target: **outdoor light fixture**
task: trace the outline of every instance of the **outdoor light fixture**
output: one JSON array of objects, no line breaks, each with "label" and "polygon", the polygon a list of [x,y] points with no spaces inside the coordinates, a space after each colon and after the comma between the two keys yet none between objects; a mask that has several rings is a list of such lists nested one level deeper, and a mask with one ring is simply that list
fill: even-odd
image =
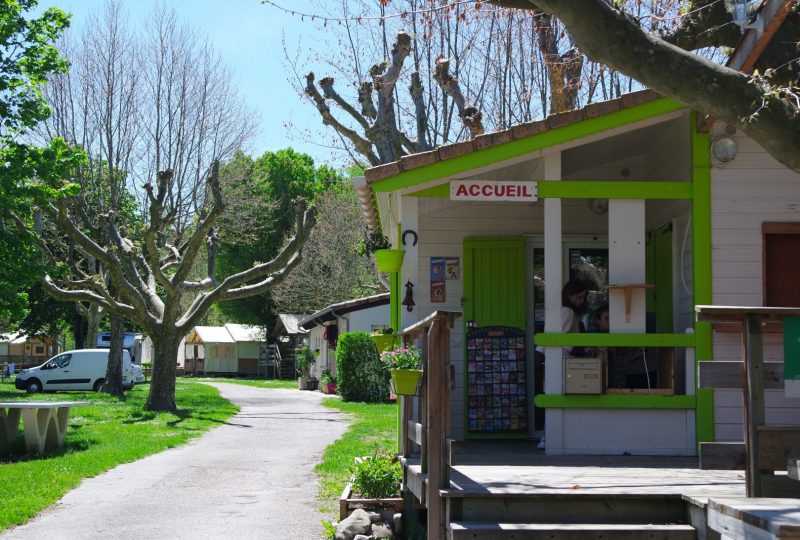
[{"label": "outdoor light fixture", "polygon": [[735,140],[730,137],[724,136],[714,140],[711,145],[711,155],[717,160],[721,162],[728,162],[733,160],[737,154],[737,146]]},{"label": "outdoor light fixture", "polygon": [[752,28],[757,28],[758,25],[757,18],[754,19],[753,15],[756,11],[760,2],[749,0],[725,0],[725,9],[730,13],[734,23],[740,27],[742,31]]},{"label": "outdoor light fixture", "polygon": [[406,290],[405,296],[401,304],[406,306],[407,311],[411,312],[415,304],[413,297],[413,288],[414,286],[409,280],[405,286]]}]

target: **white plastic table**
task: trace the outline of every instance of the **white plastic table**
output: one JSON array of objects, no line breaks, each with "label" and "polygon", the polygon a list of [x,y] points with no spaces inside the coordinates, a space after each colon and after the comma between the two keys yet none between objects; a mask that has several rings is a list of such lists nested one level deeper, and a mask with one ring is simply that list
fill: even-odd
[{"label": "white plastic table", "polygon": [[18,401],[16,402],[0,402],[0,453],[8,452],[10,445],[17,435],[21,415],[25,440],[28,451],[42,453],[46,449],[63,447],[65,437],[68,417],[70,408],[76,406],[90,405],[89,401],[57,402],[44,402]]}]

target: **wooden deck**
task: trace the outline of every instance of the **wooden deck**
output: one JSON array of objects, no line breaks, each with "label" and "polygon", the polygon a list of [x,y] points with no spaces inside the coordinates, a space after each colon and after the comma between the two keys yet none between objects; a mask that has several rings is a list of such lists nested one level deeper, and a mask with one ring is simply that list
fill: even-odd
[{"label": "wooden deck", "polygon": [[[543,538],[571,538],[568,532],[578,526],[601,527],[597,535],[587,534],[586,538],[621,538],[625,536],[614,527],[644,533],[649,524],[658,524],[676,529],[662,538],[705,538],[708,499],[745,497],[745,475],[743,471],[701,470],[697,458],[628,456],[548,456],[529,442],[482,442],[453,443],[449,469],[449,487],[439,491],[446,508],[447,538],[478,538],[487,533],[482,528],[498,529],[486,538],[506,538],[499,531],[507,535],[513,530],[516,537],[539,538],[532,531],[550,531]],[[418,458],[406,458],[408,487],[423,504],[427,485]],[[521,527],[533,527],[527,536],[522,535]],[[462,528],[473,532],[461,537]],[[693,533],[685,537],[689,524]]]},{"label": "wooden deck", "polygon": [[[578,495],[615,496],[678,496],[702,505],[711,497],[744,497],[745,475],[743,471],[716,470],[700,470],[698,459],[692,457],[611,456],[547,456],[532,443],[494,442],[475,443],[457,443],[450,470],[450,488],[442,491],[445,495],[466,497],[477,496]],[[412,471],[419,470],[419,460],[411,458],[407,463]]]}]

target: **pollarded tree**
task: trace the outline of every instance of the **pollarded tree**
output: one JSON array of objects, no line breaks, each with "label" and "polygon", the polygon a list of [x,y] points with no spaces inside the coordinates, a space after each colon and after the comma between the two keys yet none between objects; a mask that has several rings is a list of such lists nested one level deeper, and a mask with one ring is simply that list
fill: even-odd
[{"label": "pollarded tree", "polygon": [[[217,239],[213,226],[225,207],[219,183],[219,162],[214,162],[205,181],[206,194],[191,229],[184,228],[185,240],[176,246],[164,240],[173,237],[174,224],[181,212],[167,203],[175,187],[173,172],[159,171],[155,185],[148,183],[145,187],[149,203],[147,227],[142,238],[129,237],[117,221],[117,214],[112,210],[102,216],[105,223],[107,243],[101,245],[81,230],[69,210],[69,200],[64,197],[42,209],[66,238],[78,249],[103,265],[109,276],[109,285],[78,266],[68,268],[61,262],[62,277],[55,273],[46,275],[44,283],[49,294],[63,301],[96,303],[109,311],[136,322],[151,336],[154,345],[153,378],[145,409],[160,411],[175,411],[175,370],[180,340],[197,324],[215,303],[243,298],[264,293],[283,280],[292,268],[299,264],[303,246],[315,221],[315,208],[296,200],[295,234],[275,257],[218,281],[215,274]],[[200,280],[190,274],[204,248],[208,253],[207,275]],[[40,247],[47,252],[47,245],[42,241]]]},{"label": "pollarded tree", "polygon": [[[798,14],[790,15],[787,25],[791,35],[788,39],[775,41],[764,60],[763,69],[774,68],[783,73],[784,83],[779,84],[764,78],[754,78],[741,72],[709,61],[689,51],[713,45],[735,45],[732,14],[723,9],[727,2],[713,1],[686,2],[691,9],[677,29],[662,33],[648,32],[637,20],[614,4],[603,0],[488,0],[492,4],[523,9],[538,9],[550,13],[563,22],[583,53],[594,60],[616,68],[658,92],[737,127],[758,143],[775,158],[791,169],[800,172],[800,94],[797,87]],[[789,10],[797,2],[787,1],[785,9]]]}]

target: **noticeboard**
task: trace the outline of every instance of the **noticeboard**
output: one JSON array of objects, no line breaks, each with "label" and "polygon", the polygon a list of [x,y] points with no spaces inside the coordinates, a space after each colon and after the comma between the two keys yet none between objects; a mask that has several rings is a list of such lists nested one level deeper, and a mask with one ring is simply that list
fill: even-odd
[{"label": "noticeboard", "polygon": [[527,396],[525,338],[525,331],[515,328],[498,326],[467,329],[467,385],[468,401],[467,408],[468,420],[467,427],[469,433],[480,434],[522,433],[527,431]]}]

